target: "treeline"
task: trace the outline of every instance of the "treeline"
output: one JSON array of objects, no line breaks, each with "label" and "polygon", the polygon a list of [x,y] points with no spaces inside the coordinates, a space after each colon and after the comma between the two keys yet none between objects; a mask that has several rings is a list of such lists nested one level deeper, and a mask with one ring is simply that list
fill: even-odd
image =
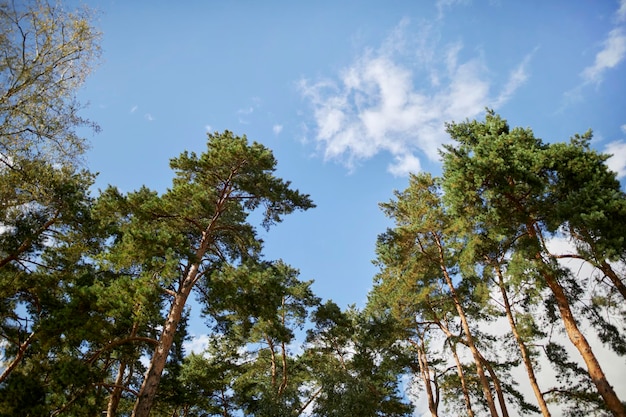
[{"label": "treeline", "polygon": [[[431,415],[508,416],[524,414],[625,415],[624,407],[606,376],[608,364],[596,355],[589,341],[597,339],[618,355],[626,353],[624,336],[625,312],[626,197],[605,163],[607,157],[590,149],[591,133],[575,137],[568,143],[545,144],[527,129],[512,128],[490,111],[484,120],[447,125],[453,144],[443,149],[443,176],[411,175],[408,188],[380,206],[396,225],[378,237],[376,262],[380,269],[365,307],[344,309],[318,298],[292,265],[264,258],[256,227],[270,228],[292,212],[315,207],[310,197],[275,175],[276,161],[268,148],[227,131],[208,135],[206,150],[200,154],[185,152],[170,161],[174,180],[162,194],[147,187],[123,194],[114,185],[91,195],[95,175],[86,170],[81,159],[87,144],[76,129],[97,125],[80,117],[76,92],[99,58],[99,35],[87,10],[69,12],[41,0],[0,3],[0,388],[0,416],[409,416],[415,412],[415,397],[427,403]],[[209,335],[207,351],[197,355],[184,352],[192,296],[199,302]],[[534,396],[524,396],[511,373],[527,373]],[[564,260],[575,260],[592,272],[583,274],[565,267]],[[558,380],[549,386],[539,377],[550,367]],[[568,241],[568,249],[554,249],[555,241]],[[573,345],[577,357],[567,356]]]},{"label": "treeline", "polygon": [[[399,329],[394,339],[413,352],[419,363],[413,375],[420,379],[432,416],[438,415],[440,400],[467,415],[516,415],[539,412],[548,417],[555,405],[569,415],[625,415],[624,406],[606,377],[606,368],[617,366],[624,369],[624,362],[602,364],[589,341],[597,339],[620,357],[626,353],[624,326],[626,231],[626,199],[614,174],[605,165],[607,157],[590,149],[591,133],[574,136],[569,143],[546,144],[534,136],[530,129],[510,128],[507,122],[489,110],[485,120],[448,124],[447,130],[454,142],[442,151],[443,171],[441,179],[425,174],[411,176],[408,188],[380,207],[397,225],[379,237],[377,250],[379,269],[366,311],[375,316],[391,317]],[[523,397],[510,373],[515,369],[526,371],[535,398]],[[549,386],[539,378],[542,364],[553,368],[558,384]],[[564,260],[577,260],[577,269],[567,268]],[[579,355],[570,358],[567,352],[572,344]],[[498,335],[494,330],[507,330]],[[570,346],[562,345],[569,338]]]}]

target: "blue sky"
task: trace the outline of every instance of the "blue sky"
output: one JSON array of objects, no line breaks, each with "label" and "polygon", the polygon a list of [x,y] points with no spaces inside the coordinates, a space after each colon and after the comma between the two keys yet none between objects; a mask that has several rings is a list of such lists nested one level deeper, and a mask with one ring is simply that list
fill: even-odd
[{"label": "blue sky", "polygon": [[514,126],[531,127],[544,141],[564,141],[591,128],[595,131],[594,147],[614,153],[610,166],[624,178],[626,167],[626,1],[463,1],[459,0],[419,1],[189,1],[185,2],[101,0],[84,2],[99,11],[96,23],[103,32],[103,59],[80,93],[80,100],[90,104],[82,114],[100,124],[103,132],[89,137],[92,144],[86,164],[99,173],[97,188],[113,184],[128,192],[145,185],[163,192],[173,178],[167,161],[185,150],[203,152],[208,131],[230,130],[271,147],[278,160],[278,174],[312,197],[318,208],[292,215],[268,233],[261,230],[267,259],[283,259],[301,271],[301,279],[314,279],[316,294],[344,305],[363,305],[376,270],[372,264],[376,236],[391,225],[378,208],[378,203],[391,199],[393,190],[406,188],[408,171],[440,172],[437,150],[447,140],[443,123],[483,117],[485,107],[492,107]]}]

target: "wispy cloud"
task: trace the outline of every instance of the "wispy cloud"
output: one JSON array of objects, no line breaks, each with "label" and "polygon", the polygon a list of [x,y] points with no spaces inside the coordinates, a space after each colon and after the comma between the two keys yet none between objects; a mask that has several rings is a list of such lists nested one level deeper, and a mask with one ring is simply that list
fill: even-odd
[{"label": "wispy cloud", "polygon": [[254,107],[250,106],[250,107],[239,109],[237,112],[238,116],[238,120],[240,124],[249,124],[250,122],[248,117],[254,113]]},{"label": "wispy cloud", "polygon": [[591,84],[599,85],[603,80],[606,72],[616,67],[626,59],[626,27],[623,22],[626,22],[626,0],[621,0],[620,5],[613,18],[613,26],[602,43],[602,47],[595,55],[593,63],[584,68],[580,73],[581,81],[578,85],[567,91],[563,95],[563,103],[558,111],[561,112],[569,105],[583,101],[586,88]]},{"label": "wispy cloud", "polygon": [[277,135],[278,135],[282,132],[283,128],[283,126],[279,124],[275,124],[272,129],[274,134]]},{"label": "wispy cloud", "polygon": [[252,104],[237,110],[238,119],[239,123],[244,124],[250,124],[250,118],[261,105],[262,100],[258,97],[252,97],[251,100]]},{"label": "wispy cloud", "polygon": [[603,49],[596,54],[594,64],[586,68],[582,71],[581,75],[586,83],[601,83],[604,73],[608,70],[615,67],[623,61],[626,56],[626,35],[623,28],[619,27],[610,31],[606,39],[603,43]]},{"label": "wispy cloud", "polygon": [[513,95],[527,80],[529,76],[528,72],[528,67],[531,60],[538,48],[535,48],[535,50],[526,56],[517,68],[512,71],[509,76],[509,80],[498,97],[494,106],[497,107],[507,102]]},{"label": "wispy cloud", "polygon": [[616,20],[619,22],[625,22],[626,20],[626,0],[621,0],[620,2],[620,6],[617,12],[616,13]]},{"label": "wispy cloud", "polygon": [[[417,154],[421,153],[431,160],[439,159],[438,150],[447,139],[444,122],[475,117],[487,106],[496,107],[507,101],[526,79],[530,55],[512,72],[502,92],[492,97],[488,70],[481,57],[462,60],[460,56],[463,46],[459,43],[443,46],[429,44],[433,37],[424,31],[420,40],[406,36],[407,24],[405,20],[392,34],[395,42],[384,42],[380,49],[367,51],[334,79],[300,80],[300,91],[313,107],[314,137],[326,160],[338,160],[352,170],[361,162],[381,152],[388,152],[394,158],[388,169],[393,175],[402,176],[419,170],[421,165]],[[431,80],[428,91],[414,83],[418,78]],[[409,66],[403,56],[418,57],[419,61]],[[398,45],[405,45],[400,51]]]},{"label": "wispy cloud", "polygon": [[[613,155],[607,160],[607,164],[610,170],[617,173],[617,177],[621,179],[622,178],[626,177],[626,141],[613,141],[605,146],[604,152]],[[623,131],[625,126],[622,126]]]},{"label": "wispy cloud", "polygon": [[[144,119],[150,122],[154,121],[155,119],[151,113],[144,113]],[[138,105],[134,105],[130,108],[129,113],[131,114],[135,114],[139,108],[139,106]]]},{"label": "wispy cloud", "polygon": [[446,11],[448,9],[457,4],[464,4],[468,3],[468,0],[437,0],[436,2],[436,6],[438,13],[438,18],[441,19],[443,18]]},{"label": "wispy cloud", "polygon": [[209,335],[203,334],[201,335],[192,335],[190,339],[183,342],[183,346],[187,354],[192,352],[196,354],[200,354],[204,352],[208,346],[210,339]]}]

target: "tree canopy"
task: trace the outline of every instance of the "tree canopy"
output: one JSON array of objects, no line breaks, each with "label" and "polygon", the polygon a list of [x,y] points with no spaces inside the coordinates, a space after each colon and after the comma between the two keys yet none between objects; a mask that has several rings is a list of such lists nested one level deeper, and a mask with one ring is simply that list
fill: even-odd
[{"label": "tree canopy", "polygon": [[[339,416],[411,416],[421,401],[433,415],[626,415],[597,350],[599,343],[618,356],[626,354],[625,322],[626,198],[604,155],[591,148],[592,132],[574,136],[567,142],[544,142],[528,128],[511,128],[503,118],[488,109],[484,119],[447,124],[451,142],[441,150],[443,175],[417,173],[380,208],[394,225],[377,237],[375,263],[378,268],[366,305],[343,308],[314,294],[312,280],[281,259],[266,259],[258,228],[269,230],[291,213],[315,208],[312,198],[276,175],[278,163],[269,147],[227,130],[208,134],[203,153],[184,152],[170,160],[171,186],[160,192],[147,185],[125,193],[113,185],[94,192],[95,177],[81,161],[87,142],[76,132],[95,124],[80,117],[76,92],[98,60],[100,36],[87,9],[71,12],[41,0],[0,3],[0,416]],[[208,343],[203,353],[185,351],[190,320],[204,321]],[[576,260],[588,274],[573,271],[563,261]],[[192,293],[198,308],[190,308]]]}]

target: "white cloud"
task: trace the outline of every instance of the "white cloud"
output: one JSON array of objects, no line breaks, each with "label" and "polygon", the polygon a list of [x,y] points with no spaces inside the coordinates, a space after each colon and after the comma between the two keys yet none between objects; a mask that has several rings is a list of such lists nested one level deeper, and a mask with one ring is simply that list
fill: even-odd
[{"label": "white cloud", "polygon": [[238,119],[239,123],[244,124],[250,124],[250,118],[256,111],[256,110],[260,108],[262,101],[259,97],[253,97],[249,100],[253,103],[237,110]]},{"label": "white cloud", "polygon": [[249,115],[253,113],[254,112],[254,108],[252,107],[246,107],[248,108],[243,108],[239,110],[238,109],[238,114],[243,115]]},{"label": "white cloud", "polygon": [[621,22],[626,21],[626,0],[621,0],[619,9],[616,13],[616,17],[618,22]]},{"label": "white cloud", "polygon": [[154,121],[155,119],[150,113],[146,113],[144,116],[145,119],[149,121]]},{"label": "white cloud", "polygon": [[279,134],[282,132],[283,128],[283,126],[279,124],[275,124],[272,129],[274,134],[278,135]]},{"label": "white cloud", "polygon": [[436,2],[436,6],[438,13],[438,17],[439,19],[443,18],[445,10],[457,4],[467,4],[469,0],[437,0]]},{"label": "white cloud", "polygon": [[206,132],[212,132],[213,130],[212,126],[208,124],[204,126]]},{"label": "white cloud", "polygon": [[210,338],[207,334],[200,335],[192,335],[191,339],[182,343],[185,350],[186,354],[194,353],[199,354],[203,353],[207,349]]},{"label": "white cloud", "polygon": [[[314,123],[314,138],[325,159],[339,161],[352,170],[358,163],[384,151],[392,155],[394,162],[387,169],[394,175],[405,175],[420,168],[419,153],[434,161],[439,159],[438,150],[447,139],[444,122],[476,117],[487,106],[496,107],[506,102],[526,79],[529,54],[512,73],[502,93],[492,98],[488,70],[480,57],[462,61],[459,56],[463,45],[457,43],[443,47],[429,44],[432,37],[428,31],[422,32],[421,37],[409,39],[401,30],[407,26],[406,20],[392,34],[394,42],[385,41],[378,51],[368,51],[339,73],[336,79],[324,79],[316,81],[302,80],[299,87],[302,94],[312,104]],[[430,79],[432,88],[426,92],[415,85],[414,79]],[[401,55],[409,54],[421,60],[413,66],[403,64]],[[399,50],[397,45],[405,45],[403,50]]]},{"label": "white cloud", "polygon": [[625,26],[620,24],[626,20],[626,0],[621,0],[619,9],[615,12],[614,19],[615,24],[608,34],[602,44],[602,48],[595,56],[593,65],[586,66],[580,74],[582,81],[579,85],[564,93],[564,102],[559,111],[563,111],[565,107],[571,104],[580,102],[584,100],[583,90],[590,84],[600,84],[607,70],[614,68],[620,64],[626,57],[626,41]]},{"label": "white cloud", "polygon": [[626,35],[622,28],[615,28],[609,32],[607,38],[604,42],[604,46],[602,50],[596,54],[595,60],[594,64],[584,69],[581,74],[584,80],[589,83],[601,83],[604,72],[608,69],[614,68],[623,61],[626,56]]},{"label": "white cloud", "polygon": [[420,162],[418,158],[411,154],[396,156],[395,159],[396,163],[388,165],[388,171],[395,176],[405,176],[409,173],[416,173],[421,171],[421,166]]},{"label": "white cloud", "polygon": [[508,101],[519,88],[525,83],[528,78],[528,66],[532,57],[538,48],[536,48],[533,52],[527,55],[520,64],[520,65],[511,72],[507,83],[497,99],[494,107],[498,107]]},{"label": "white cloud", "polygon": [[130,110],[130,112],[131,114],[135,112],[138,108],[137,104],[136,106],[135,104]]},{"label": "white cloud", "polygon": [[620,127],[620,128],[623,133],[626,133],[626,124],[625,124]]},{"label": "white cloud", "polygon": [[[610,170],[617,173],[617,178],[622,178],[626,177],[626,141],[614,141],[606,145],[604,152],[612,155],[606,162]],[[623,131],[625,126],[622,126]]]}]

